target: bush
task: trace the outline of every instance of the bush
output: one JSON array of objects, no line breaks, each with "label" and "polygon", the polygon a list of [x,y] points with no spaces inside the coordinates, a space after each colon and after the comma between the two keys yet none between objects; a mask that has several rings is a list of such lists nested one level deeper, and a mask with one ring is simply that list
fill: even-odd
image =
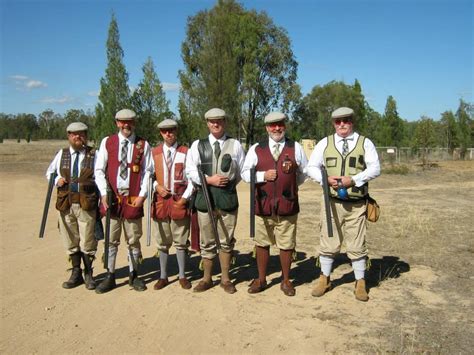
[{"label": "bush", "polygon": [[382,169],[382,173],[387,174],[406,175],[410,172],[410,168],[407,165],[403,164],[398,164],[394,165],[390,165],[389,167],[383,168]]}]

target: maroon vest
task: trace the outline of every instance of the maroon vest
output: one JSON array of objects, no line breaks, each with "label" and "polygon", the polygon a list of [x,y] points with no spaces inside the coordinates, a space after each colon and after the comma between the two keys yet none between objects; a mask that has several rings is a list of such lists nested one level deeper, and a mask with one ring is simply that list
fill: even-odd
[{"label": "maroon vest", "polygon": [[274,161],[267,139],[257,145],[255,151],[258,158],[258,162],[256,166],[256,171],[266,171],[272,169],[277,169],[277,178],[275,181],[256,184],[255,203],[255,210],[257,215],[262,216],[269,216],[273,215],[286,216],[297,214],[299,212],[297,176],[297,164],[295,158],[295,148],[294,141],[287,139],[277,162]]},{"label": "maroon vest", "polygon": [[[170,183],[174,180],[174,195],[165,198],[161,197],[158,193],[154,192],[154,200],[152,214],[153,218],[162,220],[169,218],[175,220],[182,219],[189,215],[188,209],[179,210],[173,209],[173,202],[181,199],[187,187],[188,182],[185,178],[185,159],[184,162],[177,163],[173,161],[172,166],[174,166],[174,175],[171,179],[171,171],[168,171],[168,182]],[[161,144],[152,150],[152,155],[155,167],[155,178],[159,185],[164,186],[164,169],[168,170],[167,164],[163,164],[163,144]],[[179,145],[176,150],[175,158],[180,153],[186,155],[188,151],[188,147]]]},{"label": "maroon vest", "polygon": [[128,219],[136,219],[144,216],[143,207],[134,207],[130,205],[139,195],[141,182],[141,165],[142,163],[145,144],[145,140],[139,137],[135,137],[135,142],[133,146],[132,159],[129,165],[130,170],[129,183],[129,196],[119,195],[116,183],[120,165],[120,161],[118,160],[119,152],[119,138],[117,133],[113,135],[109,136],[106,142],[106,149],[108,153],[107,172],[106,170],[107,179],[116,197],[111,210],[112,214],[116,217]]}]

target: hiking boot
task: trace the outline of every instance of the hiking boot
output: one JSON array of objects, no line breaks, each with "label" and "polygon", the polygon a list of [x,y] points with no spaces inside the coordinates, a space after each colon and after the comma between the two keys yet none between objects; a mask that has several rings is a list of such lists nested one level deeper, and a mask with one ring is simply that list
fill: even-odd
[{"label": "hiking boot", "polygon": [[358,279],[360,280],[356,280],[354,293],[356,299],[363,302],[367,302],[369,299],[369,297],[366,288],[366,284],[365,279]]},{"label": "hiking boot", "polygon": [[106,276],[103,281],[96,286],[95,292],[99,294],[105,293],[110,291],[116,287],[115,274],[110,272],[107,272]]},{"label": "hiking boot", "polygon": [[82,276],[82,271],[80,266],[81,264],[81,255],[80,251],[70,255],[72,266],[72,270],[71,275],[68,281],[64,282],[62,285],[63,288],[68,289],[74,288],[84,283],[84,280]]},{"label": "hiking boot", "polygon": [[324,274],[320,274],[318,281],[314,287],[311,294],[315,297],[320,297],[326,293],[330,288],[331,287],[330,276],[325,276]]},{"label": "hiking boot", "polygon": [[84,275],[85,285],[88,290],[93,290],[96,288],[96,284],[93,278],[93,272],[92,263],[94,259],[94,256],[82,253],[82,256],[84,264]]},{"label": "hiking boot", "polygon": [[139,291],[143,291],[147,289],[144,281],[139,278],[138,279],[137,273],[138,272],[134,271],[129,274],[129,286],[133,287],[134,290]]}]

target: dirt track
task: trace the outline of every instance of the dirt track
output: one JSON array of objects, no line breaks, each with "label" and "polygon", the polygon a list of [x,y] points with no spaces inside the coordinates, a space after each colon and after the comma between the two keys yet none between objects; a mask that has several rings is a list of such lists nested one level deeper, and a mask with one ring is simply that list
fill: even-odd
[{"label": "dirt track", "polygon": [[[354,300],[352,271],[342,254],[333,275],[335,289],[317,300],[309,294],[318,273],[314,263],[317,244],[320,188],[310,181],[302,185],[298,240],[298,261],[293,265],[292,276],[298,289],[294,298],[285,297],[279,289],[278,260],[274,249],[268,279],[273,285],[262,294],[250,295],[246,292],[248,282],[257,274],[254,262],[249,255],[253,247],[248,237],[248,188],[244,183],[239,186],[241,206],[237,234],[237,263],[232,273],[238,292],[233,295],[226,294],[217,286],[202,295],[182,290],[176,282],[161,291],[153,291],[152,286],[157,277],[158,261],[153,256],[156,248],[144,246],[144,273],[149,289],[141,294],[129,289],[124,248],[119,249],[118,288],[108,294],[98,295],[81,287],[71,290],[61,289],[61,283],[68,278],[66,258],[57,229],[57,216],[51,207],[45,239],[37,239],[46,186],[43,173],[55,150],[37,157],[38,147],[22,155],[13,150],[18,148],[0,144],[1,280],[1,321],[0,352],[5,354],[18,353],[266,353],[371,353],[376,352],[415,353],[471,353],[473,345],[474,329],[472,295],[474,280],[472,268],[474,225],[472,203],[474,199],[474,163],[455,162],[440,164],[440,168],[426,172],[418,171],[406,176],[383,175],[372,184],[373,195],[382,206],[382,218],[368,227],[372,266],[369,276],[370,302],[362,303]],[[197,255],[192,255],[188,275],[194,284],[200,277]],[[99,278],[103,276],[103,267],[97,262],[94,271]],[[176,279],[177,268],[174,260],[171,268],[172,280]]]}]

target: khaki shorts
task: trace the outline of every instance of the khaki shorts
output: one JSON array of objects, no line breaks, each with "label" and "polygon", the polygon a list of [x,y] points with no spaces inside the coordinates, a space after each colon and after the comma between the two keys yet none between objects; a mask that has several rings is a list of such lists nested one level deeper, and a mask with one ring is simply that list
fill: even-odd
[{"label": "khaki shorts", "polygon": [[255,242],[257,246],[264,247],[276,244],[277,247],[282,250],[293,250],[296,246],[296,238],[298,214],[288,216],[256,216],[255,221],[256,230],[255,233]]}]

